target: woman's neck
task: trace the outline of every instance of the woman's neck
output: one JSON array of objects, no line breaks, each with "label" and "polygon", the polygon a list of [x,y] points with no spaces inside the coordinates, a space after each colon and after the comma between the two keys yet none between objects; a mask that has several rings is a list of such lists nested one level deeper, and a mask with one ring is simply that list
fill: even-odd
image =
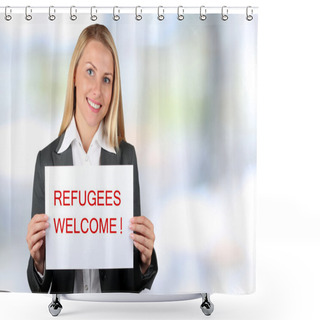
[{"label": "woman's neck", "polygon": [[99,127],[99,125],[98,125],[95,127],[91,127],[79,119],[75,116],[75,120],[77,129],[80,136],[80,137],[84,151],[87,153],[88,151],[93,138]]},{"label": "woman's neck", "polygon": [[84,150],[87,154],[88,151],[93,138],[96,131],[88,133],[82,133],[81,130],[78,129],[82,144]]}]

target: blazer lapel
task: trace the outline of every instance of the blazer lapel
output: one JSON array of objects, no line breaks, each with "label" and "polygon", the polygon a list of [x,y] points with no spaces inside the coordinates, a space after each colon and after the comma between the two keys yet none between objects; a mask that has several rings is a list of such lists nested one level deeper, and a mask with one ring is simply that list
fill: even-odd
[{"label": "blazer lapel", "polygon": [[116,154],[110,152],[105,150],[106,149],[101,148],[100,164],[103,165],[119,165],[120,163],[120,158],[121,158],[120,154],[120,150],[118,150]]},{"label": "blazer lapel", "polygon": [[64,136],[64,132],[61,136],[57,147],[56,150],[52,151],[52,155],[53,163],[54,166],[72,166],[73,164],[72,152],[71,145],[63,152],[62,153],[58,153],[58,149],[59,150],[62,143]]},{"label": "blazer lapel", "polygon": [[[71,145],[68,148],[68,149],[61,153],[58,153],[64,137],[64,134],[62,134],[59,141],[57,148],[52,152],[53,165],[56,166],[73,166],[72,150]],[[102,165],[120,165],[121,163],[121,149],[118,149],[116,154],[113,153],[105,150],[106,149],[101,148],[100,163]]]}]

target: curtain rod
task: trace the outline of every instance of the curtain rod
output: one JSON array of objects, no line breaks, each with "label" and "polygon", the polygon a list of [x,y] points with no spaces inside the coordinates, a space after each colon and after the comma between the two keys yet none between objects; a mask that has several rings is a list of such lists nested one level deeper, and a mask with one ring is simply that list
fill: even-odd
[{"label": "curtain rod", "polygon": [[195,7],[182,6],[172,7],[167,7],[163,6],[155,7],[139,6],[135,7],[125,6],[104,7],[100,6],[70,6],[66,7],[60,6],[50,6],[45,7],[39,6],[0,6],[0,13],[15,14],[35,14],[52,13],[58,14],[59,13],[68,13],[73,12],[77,14],[88,14],[92,13],[97,14],[102,13],[132,14],[157,14],[160,12],[164,14],[178,14],[178,12],[182,14],[195,14],[199,13],[208,14],[216,14],[224,12],[228,14],[245,14],[247,13],[254,14],[258,13],[258,7],[254,6],[240,7],[233,6],[207,7],[203,6]]}]

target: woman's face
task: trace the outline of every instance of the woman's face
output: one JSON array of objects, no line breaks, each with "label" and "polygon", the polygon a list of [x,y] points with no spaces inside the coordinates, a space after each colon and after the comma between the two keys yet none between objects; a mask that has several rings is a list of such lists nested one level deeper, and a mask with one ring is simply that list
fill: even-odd
[{"label": "woman's face", "polygon": [[96,131],[101,121],[107,114],[112,96],[112,92],[114,76],[114,66],[112,54],[109,49],[104,46],[101,42],[92,39],[86,46],[83,51],[75,71],[75,76],[74,78],[76,90],[76,108],[75,117],[78,128],[81,133]]}]

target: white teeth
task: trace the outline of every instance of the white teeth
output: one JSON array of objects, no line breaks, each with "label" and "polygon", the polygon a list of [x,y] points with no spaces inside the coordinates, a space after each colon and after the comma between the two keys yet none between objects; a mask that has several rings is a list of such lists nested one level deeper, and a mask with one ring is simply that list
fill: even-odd
[{"label": "white teeth", "polygon": [[102,106],[100,105],[98,105],[91,101],[92,100],[87,99],[88,102],[90,106],[97,110],[98,109]]}]

